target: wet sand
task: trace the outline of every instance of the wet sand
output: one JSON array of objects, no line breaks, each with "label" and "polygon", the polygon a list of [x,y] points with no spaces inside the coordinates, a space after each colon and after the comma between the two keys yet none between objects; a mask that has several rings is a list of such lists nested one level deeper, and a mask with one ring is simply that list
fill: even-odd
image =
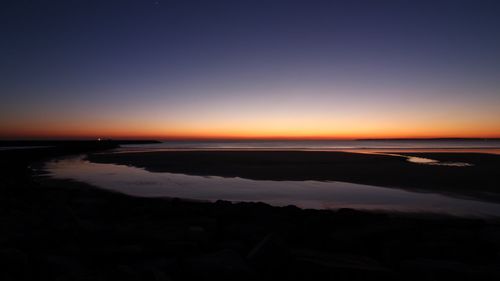
[{"label": "wet sand", "polygon": [[344,152],[294,151],[158,151],[156,152],[110,153],[101,153],[91,154],[87,157],[91,162],[121,164],[144,168],[153,172],[162,172],[181,173],[191,175],[233,177],[238,177],[257,180],[302,180],[339,181],[370,185],[408,189],[415,191],[443,193],[463,197],[477,198],[482,200],[500,202],[500,185],[497,175],[498,167],[500,167],[500,155],[473,153],[398,153],[401,154],[427,158],[448,162],[467,162],[473,166],[463,167],[428,165],[408,162],[406,158],[393,156]]}]

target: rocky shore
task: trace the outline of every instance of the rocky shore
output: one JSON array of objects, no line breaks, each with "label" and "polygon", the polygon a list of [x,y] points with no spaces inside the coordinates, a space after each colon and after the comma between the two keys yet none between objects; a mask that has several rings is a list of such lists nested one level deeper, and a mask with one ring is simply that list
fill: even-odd
[{"label": "rocky shore", "polygon": [[347,209],[335,210],[303,210],[293,206],[275,207],[260,203],[194,202],[168,198],[138,198],[99,189],[81,183],[52,179],[33,173],[29,168],[30,162],[90,148],[14,153],[1,152],[2,171],[0,175],[0,280],[284,280],[317,280],[321,278],[336,280],[495,280],[500,278],[500,224],[499,220],[463,218],[424,214],[373,213]]}]

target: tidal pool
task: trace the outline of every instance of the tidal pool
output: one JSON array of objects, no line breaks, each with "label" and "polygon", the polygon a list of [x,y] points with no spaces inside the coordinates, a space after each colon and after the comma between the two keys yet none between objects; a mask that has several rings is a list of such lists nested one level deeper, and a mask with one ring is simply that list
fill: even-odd
[{"label": "tidal pool", "polygon": [[70,179],[91,184],[95,186],[135,196],[148,197],[170,197],[214,201],[219,200],[264,202],[276,206],[295,205],[302,208],[329,209],[348,208],[371,210],[386,210],[406,212],[428,212],[472,216],[500,216],[500,204],[452,197],[435,193],[414,192],[400,189],[331,181],[326,182],[318,181],[287,181],[253,180],[238,178],[227,178],[215,176],[206,177],[180,174],[151,172],[141,168],[122,165],[94,163],[84,160],[84,156],[80,156],[49,161],[45,164],[44,169],[50,176],[60,179]]}]

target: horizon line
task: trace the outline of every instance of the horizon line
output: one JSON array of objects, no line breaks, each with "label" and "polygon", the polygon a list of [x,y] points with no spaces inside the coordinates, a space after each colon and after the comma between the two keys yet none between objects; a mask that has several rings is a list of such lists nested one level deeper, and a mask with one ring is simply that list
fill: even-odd
[{"label": "horizon line", "polygon": [[168,138],[162,137],[155,138],[141,137],[120,137],[116,138],[108,137],[57,137],[53,138],[47,137],[36,137],[32,138],[0,138],[0,142],[47,141],[158,141],[162,142],[173,141],[399,141],[440,140],[485,140],[483,141],[492,140],[500,140],[500,137],[406,137],[384,138],[329,138],[317,137],[319,138],[311,137],[267,137],[255,138],[257,137],[249,138],[240,137],[204,138],[194,138],[172,137]]}]

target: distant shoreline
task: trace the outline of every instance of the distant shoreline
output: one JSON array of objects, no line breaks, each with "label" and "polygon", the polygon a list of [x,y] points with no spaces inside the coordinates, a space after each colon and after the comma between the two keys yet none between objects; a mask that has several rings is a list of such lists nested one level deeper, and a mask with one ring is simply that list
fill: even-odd
[{"label": "distant shoreline", "polygon": [[291,142],[295,141],[302,142],[311,142],[334,141],[500,141],[500,138],[460,138],[455,138],[354,138],[350,139],[328,138],[207,138],[183,138],[161,139],[157,139],[161,142],[229,142]]},{"label": "distant shoreline", "polygon": [[[140,139],[104,139],[100,140],[121,145],[132,144],[152,144],[166,142],[295,142],[302,142],[343,141],[425,141],[500,141],[500,138],[471,138],[449,137],[444,137],[442,138],[361,138],[347,139],[325,138],[176,138]],[[41,146],[67,144],[84,143],[90,143],[98,141],[98,139],[4,139],[0,140],[0,147],[5,146]]]},{"label": "distant shoreline", "polygon": [[500,141],[500,138],[376,138],[374,139],[368,138],[366,139],[355,139],[355,141]]},{"label": "distant shoreline", "polygon": [[80,146],[98,144],[106,144],[120,146],[118,145],[137,144],[150,144],[161,143],[160,141],[152,140],[110,140],[104,139],[102,140],[0,140],[0,147],[25,146]]}]

